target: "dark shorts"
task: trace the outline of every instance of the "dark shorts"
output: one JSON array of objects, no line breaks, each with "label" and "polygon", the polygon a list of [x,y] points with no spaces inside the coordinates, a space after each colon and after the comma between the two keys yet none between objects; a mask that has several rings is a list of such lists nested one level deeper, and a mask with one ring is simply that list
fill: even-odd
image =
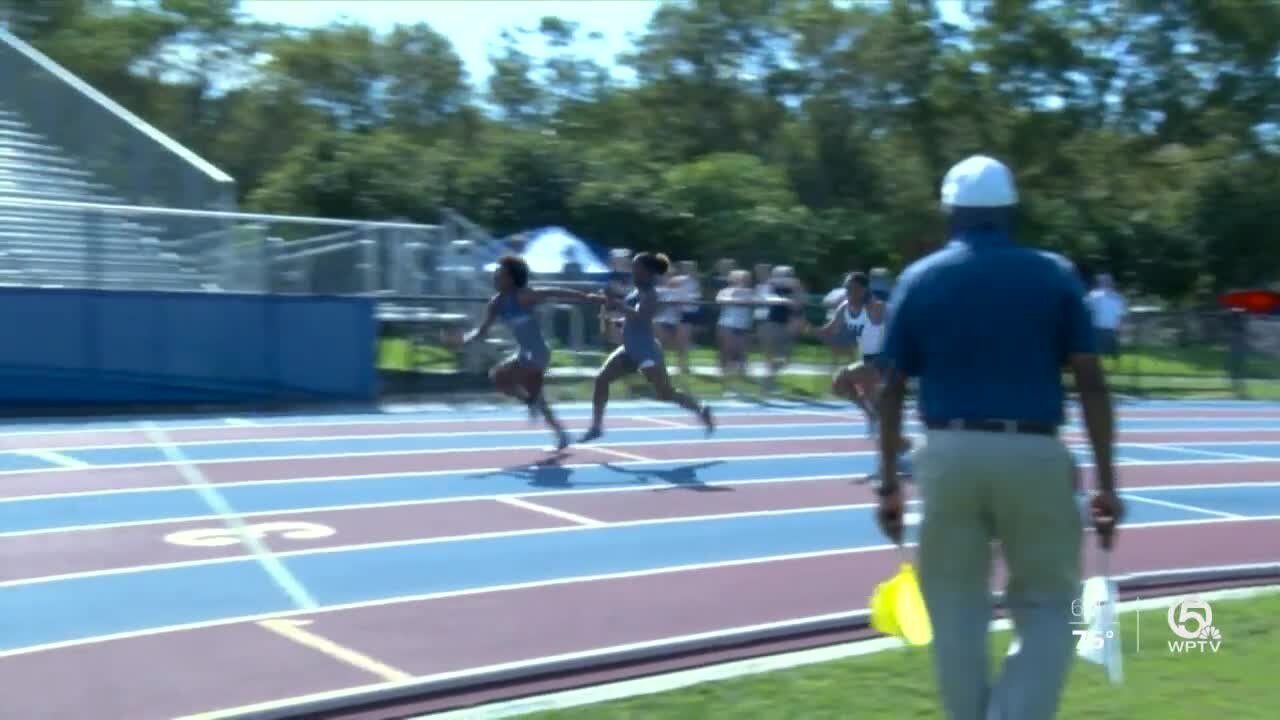
[{"label": "dark shorts", "polygon": [[1118,341],[1116,331],[1112,329],[1096,328],[1095,330],[1098,354],[1114,356],[1118,354]]},{"label": "dark shorts", "polygon": [[655,341],[650,343],[636,342],[624,342],[622,352],[629,365],[635,370],[641,370],[651,366],[664,364],[664,356],[661,344]]},{"label": "dark shorts", "polygon": [[550,363],[550,350],[531,350],[519,349],[506,359],[505,363],[536,370],[543,372],[547,369]]},{"label": "dark shorts", "polygon": [[675,332],[678,327],[678,323],[672,322],[668,322],[667,321],[655,323],[660,327],[666,330],[671,332]]},{"label": "dark shorts", "polygon": [[701,317],[701,313],[697,311],[692,312],[685,312],[681,314],[681,323],[688,325],[697,325],[699,322]]},{"label": "dark shorts", "polygon": [[883,373],[888,366],[887,358],[883,353],[864,354],[862,360],[865,364]]},{"label": "dark shorts", "polygon": [[727,332],[737,337],[743,338],[748,336],[750,332],[750,329],[732,327],[723,325],[717,327],[722,331]]}]

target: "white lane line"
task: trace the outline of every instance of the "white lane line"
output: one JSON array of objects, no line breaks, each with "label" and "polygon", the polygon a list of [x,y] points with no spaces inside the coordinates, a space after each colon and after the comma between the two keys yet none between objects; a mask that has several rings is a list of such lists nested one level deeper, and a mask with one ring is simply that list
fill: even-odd
[{"label": "white lane line", "polygon": [[[225,418],[220,425],[174,428],[169,431],[210,431],[217,435],[235,426],[262,428],[263,436],[256,438],[222,438],[191,440],[175,438],[182,446],[212,446],[251,443],[273,444],[303,442],[372,441],[407,438],[436,439],[459,437],[516,437],[540,435],[546,431],[521,429],[495,430],[405,431],[402,426],[416,424],[403,421],[373,421],[284,424],[268,424],[240,418]],[[865,426],[864,420],[846,413],[815,410],[811,411],[781,411],[769,413],[723,413],[720,418],[746,417],[775,419],[779,422],[751,424],[722,423],[723,429],[838,428],[847,425],[856,430]],[[1173,434],[1193,435],[1215,433],[1263,433],[1269,435],[1280,435],[1280,426],[1207,427],[1198,426],[1122,429],[1119,445],[1141,445],[1125,441],[1130,436]],[[619,427],[615,432],[644,433],[675,429],[698,431],[700,427],[679,422],[685,415],[625,416],[629,420],[650,422],[654,427]],[[36,432],[18,432],[7,435],[11,442],[24,436],[67,435],[101,435],[125,431],[114,429],[95,431],[67,429]],[[122,450],[148,447],[145,443],[99,443],[72,446],[60,445],[59,450]],[[332,433],[300,436],[270,436],[271,428],[305,427],[336,428]],[[369,434],[353,434],[341,431],[353,425],[387,426],[388,431]],[[1064,427],[1064,440],[1079,442],[1087,439],[1081,427]],[[1276,444],[1271,440],[1235,441],[1206,441],[1206,444]],[[792,416],[831,417],[831,421],[789,422],[785,419]],[[913,422],[904,422],[906,432],[921,432],[924,428]],[[441,421],[426,423],[454,427],[470,421]],[[20,452],[26,448],[11,447],[4,452]],[[586,418],[561,418],[567,420]]]},{"label": "white lane line", "polygon": [[[342,481],[393,478],[422,478],[452,476],[463,478],[506,473],[529,465],[517,465],[504,467],[482,467],[459,469],[383,472],[261,480],[219,482],[218,487],[291,485],[301,483],[322,483]],[[686,463],[711,463],[731,461],[752,462],[803,459],[872,457],[875,453],[871,451],[842,452],[826,451],[818,452],[751,455],[697,456],[666,459],[630,459],[618,465],[660,465]],[[169,485],[128,488],[36,494],[0,498],[0,504],[71,497],[162,492],[186,489],[187,485]],[[559,464],[562,469],[584,469],[600,467],[600,461]],[[1240,461],[1210,461],[1187,460],[1183,461],[1165,461],[1159,464],[1233,464]],[[118,469],[131,466],[95,466],[99,468]]]},{"label": "white lane line", "polygon": [[[491,424],[495,421],[511,420],[510,409],[503,408],[489,416],[467,416],[459,417],[442,412],[391,417],[384,414],[347,416],[338,418],[326,418],[322,416],[305,416],[281,422],[256,422],[260,426],[268,428],[277,427],[340,427],[354,425],[426,425]],[[0,431],[5,431],[5,438],[46,435],[83,435],[136,432],[135,425],[98,425],[90,422],[79,426],[35,428],[31,425],[0,425]],[[723,417],[782,417],[789,413],[783,409],[771,410],[752,406],[717,403]],[[645,411],[652,417],[687,417],[687,412],[672,410],[669,404],[621,407],[615,408],[620,417],[631,417],[636,412]],[[189,424],[169,424],[165,426],[169,432],[226,429],[226,418],[193,421]],[[566,405],[559,404],[561,420],[590,420],[590,407],[583,408],[586,412],[565,411]],[[1213,418],[1218,419],[1259,420],[1257,416],[1245,415],[1237,418]],[[1189,421],[1203,422],[1205,418],[1185,418]],[[1166,418],[1172,420],[1183,418]]]},{"label": "white lane line", "polygon": [[[1167,444],[1144,444],[1124,443],[1124,445],[1152,450],[1162,450],[1206,457],[1247,460],[1264,461],[1277,459],[1246,454],[1207,450],[1185,446],[1185,444],[1177,444],[1173,443]],[[1250,443],[1238,443],[1242,444],[1252,444]],[[1231,444],[1224,442],[1223,444]]]},{"label": "white lane line", "polygon": [[[717,561],[593,575],[554,578],[550,579],[378,599],[326,606],[313,610],[295,610],[251,615],[157,627],[21,647],[0,651],[0,659],[80,646],[273,619],[303,616],[460,597],[465,597],[593,582],[656,576],[721,568],[749,566],[817,558],[848,556],[884,551],[901,552],[902,547],[914,547],[914,542],[900,546],[889,544],[785,554],[726,561]],[[1243,520],[1211,519],[1142,524],[1126,526],[1129,530],[1157,527],[1216,524],[1262,520],[1280,520],[1280,515],[1266,518],[1250,518]]]},{"label": "white lane line", "polygon": [[[242,512],[239,517],[248,518],[269,517],[346,511],[487,501],[505,498],[553,498],[563,496],[628,492],[652,492],[655,486],[648,484],[628,484],[614,487],[592,487],[530,492],[501,493],[461,496],[432,497],[390,501],[329,505],[312,505],[292,508]],[[218,518],[218,515],[190,515],[151,519],[0,532],[0,538],[68,532],[103,530],[169,524],[186,524]],[[858,474],[840,474],[761,478],[703,482],[707,486],[734,486],[825,481],[843,481],[856,478]]]},{"label": "white lane line", "polygon": [[691,425],[658,417],[650,416],[635,416],[630,419],[633,419],[648,422],[664,427],[682,429],[695,429]]},{"label": "white lane line", "polygon": [[[521,450],[542,453],[547,449],[545,443],[529,445],[510,445],[499,448],[484,446],[461,448],[444,447],[395,450],[380,450],[290,454],[284,455],[256,455],[202,459],[197,462],[202,465],[316,459],[384,457],[421,455],[426,456],[447,454],[468,455]],[[766,436],[735,438],[713,438],[709,440],[703,436],[679,440],[644,440],[621,442],[611,442],[606,445],[576,445],[572,448],[610,452],[620,457],[627,457],[618,447],[680,446],[712,444],[727,445],[779,441],[866,441],[849,433],[798,437],[782,437]],[[165,460],[142,462],[93,464],[92,469],[125,469],[170,466],[171,462]],[[70,468],[38,468],[29,470],[0,470],[0,476],[67,473]],[[640,455],[630,454],[628,459],[654,461]],[[257,445],[257,441],[241,441]]]},{"label": "white lane line", "polygon": [[[463,469],[407,471],[224,482],[217,483],[219,487],[290,485],[390,478],[422,478],[452,475],[465,477],[508,472],[512,467],[479,467]],[[662,465],[667,464],[735,461],[739,462],[805,460],[824,458],[859,458],[876,456],[876,450],[860,451],[830,451],[749,455],[696,456],[661,459],[642,458],[636,455],[619,464]],[[0,498],[0,504],[77,497],[170,492],[185,489],[188,485],[164,485],[156,486],[33,494]],[[1217,466],[1266,464],[1275,466],[1280,476],[1280,458],[1259,460],[1243,459],[1138,460],[1126,463],[1126,467]],[[93,468],[115,470],[154,466],[169,466],[168,462],[116,465],[100,465]],[[597,467],[599,462],[562,464],[561,468],[578,469]],[[1203,487],[1248,486],[1261,483],[1208,483]],[[261,459],[288,460],[316,456],[267,457]],[[1077,463],[1082,470],[1094,467],[1086,458]],[[700,440],[687,443],[674,442],[666,444],[691,445],[707,441]],[[1172,485],[1167,487],[1177,489],[1196,485]],[[233,462],[253,462],[259,459],[238,459]],[[0,471],[1,477],[9,471]],[[621,456],[615,449],[613,454]],[[1145,489],[1151,486],[1137,486]]]},{"label": "white lane line", "polygon": [[30,456],[63,468],[83,468],[92,467],[91,464],[70,456],[53,450],[38,449],[19,451],[19,454]]},{"label": "white lane line", "polygon": [[241,541],[272,579],[299,609],[314,609],[319,605],[308,591],[237,514],[225,497],[211,484],[198,467],[189,462],[183,454],[169,439],[166,433],[151,423],[143,423],[142,428],[153,443],[172,464],[187,483],[193,488],[228,527],[235,531]]},{"label": "white lane line", "polygon": [[[323,554],[433,545],[444,545],[462,542],[493,540],[595,530],[720,521],[819,513],[868,510],[874,506],[868,503],[837,505],[687,516],[650,518],[592,525],[577,524],[559,527],[493,531],[460,535],[453,535],[307,548],[273,553],[275,559]],[[254,560],[254,556],[226,556],[221,557],[83,571],[54,575],[14,579],[0,582],[0,588],[118,575],[136,574],[159,570],[250,562]]]},{"label": "white lane line", "polygon": [[557,518],[585,526],[605,526],[604,522],[552,507],[532,502],[519,497],[505,496],[498,496],[493,499],[504,504]]},{"label": "white lane line", "polygon": [[[306,548],[275,553],[272,559],[297,557],[404,547],[415,547],[475,541],[494,540],[606,529],[642,527],[838,512],[866,511],[876,507],[874,503],[847,504],[669,517],[647,518],[609,523],[581,524],[560,527],[493,531],[460,535],[414,538],[365,543]],[[0,582],[0,588],[50,583],[106,576],[134,574],[180,568],[241,563],[258,559],[253,556],[227,556],[222,557],[93,570],[54,575],[13,579]],[[1158,521],[1123,526],[1127,528],[1164,527],[1223,522],[1248,522],[1280,519],[1280,515],[1264,516],[1227,516],[1206,511],[1213,518]],[[911,500],[907,506],[918,507],[920,500]]]},{"label": "white lane line", "polygon": [[604,446],[585,446],[584,449],[612,456],[630,461],[639,462],[659,462],[651,458],[637,454],[618,450],[612,447]]},{"label": "white lane line", "polygon": [[[607,445],[576,446],[582,448],[606,452],[633,460],[651,460],[635,454],[624,455],[620,447],[645,447],[654,445],[675,446],[710,444],[717,445],[734,445],[775,441],[794,442],[835,441],[854,443],[867,443],[866,439],[849,433],[800,436],[761,436],[734,438],[699,438],[612,442]],[[266,461],[370,457],[388,457],[392,456],[493,453],[497,450],[492,447],[447,448],[438,448],[394,450],[381,450],[291,454],[287,455],[260,455],[237,457],[201,459],[200,465],[267,462]],[[83,470],[79,468],[54,467],[25,470],[0,470],[0,476],[54,474]],[[91,469],[125,469],[169,466],[170,461],[160,461],[124,463],[94,464]],[[1197,451],[1210,457],[1256,462],[1280,462],[1280,457],[1269,457],[1220,453],[1213,451]],[[504,446],[503,451],[525,450],[545,451],[545,445]],[[1085,443],[1071,443],[1071,450],[1085,451],[1089,449]],[[1238,443],[1244,445],[1280,445],[1280,441]],[[1145,461],[1149,464],[1165,464],[1165,461]],[[1228,445],[1233,443],[1203,443],[1213,445]],[[1178,450],[1187,450],[1186,446],[1178,446]],[[1149,446],[1160,450],[1162,445]],[[874,454],[869,450],[863,454]]]},{"label": "white lane line", "polygon": [[1122,491],[1123,499],[1132,500],[1154,505],[1191,512],[1210,515],[1219,517],[1237,519],[1247,517],[1239,514],[1214,510],[1193,505],[1151,498]]},{"label": "white lane line", "polygon": [[556,578],[525,582],[362,601],[322,607],[314,610],[292,610],[157,627],[78,639],[61,641],[4,650],[0,650],[0,659],[16,656],[99,643],[278,618],[322,614],[348,610],[389,606],[409,603],[560,586],[582,583],[646,577],[721,568],[760,565],[774,562],[854,555],[881,550],[899,550],[897,545],[876,545],[870,546],[769,556],[727,561],[717,561],[611,573]]},{"label": "white lane line", "polygon": [[[653,486],[646,484],[627,484],[614,487],[595,487],[523,492],[434,497],[362,503],[308,505],[289,508],[253,511],[238,513],[243,518],[255,518],[361,510],[475,502],[513,498],[551,498],[567,496],[653,491]],[[141,520],[62,526],[0,532],[0,539],[36,535],[118,529],[158,525],[180,525],[218,518],[218,515],[184,515]],[[709,487],[842,481],[861,477],[859,472],[846,473],[769,477],[738,480],[709,480],[701,483]],[[1280,480],[1270,481],[1203,483],[1134,486],[1132,491],[1138,493],[1236,489],[1280,489]],[[73,493],[62,496],[40,496],[36,499],[99,494],[94,491],[85,493]],[[336,477],[313,479],[320,482],[334,482],[357,478]],[[283,481],[261,481],[270,484],[311,482],[314,480],[287,480]],[[593,467],[589,465],[566,465],[567,468]],[[434,474],[452,474],[457,471],[442,471]],[[1187,464],[1182,461],[1172,461],[1166,464]],[[21,501],[29,498],[16,498],[12,501]],[[168,489],[184,489],[186,485]],[[1127,497],[1130,490],[1122,488]],[[793,460],[805,456],[790,456]],[[624,464],[654,464],[648,462]],[[166,489],[157,487],[146,491]],[[1243,463],[1223,463],[1229,465]]]}]

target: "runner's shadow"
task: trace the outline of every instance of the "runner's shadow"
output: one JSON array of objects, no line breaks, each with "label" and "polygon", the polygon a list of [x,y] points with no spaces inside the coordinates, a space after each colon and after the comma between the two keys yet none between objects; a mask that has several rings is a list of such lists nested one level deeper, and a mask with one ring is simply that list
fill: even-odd
[{"label": "runner's shadow", "polygon": [[[597,481],[573,481],[573,476],[576,468],[567,467],[562,464],[568,456],[561,454],[554,454],[542,460],[528,464],[508,467],[489,472],[467,475],[468,479],[479,479],[495,477],[513,477],[527,482],[531,487],[543,489],[564,489],[588,487],[617,487],[621,484],[615,480]],[[633,484],[645,484],[646,480],[642,479]]]},{"label": "runner's shadow", "polygon": [[707,485],[697,477],[698,471],[725,463],[722,459],[707,462],[664,469],[623,467],[601,462],[601,466],[613,472],[638,477],[643,485],[656,480],[672,486],[658,490],[670,490],[681,489],[702,492],[712,492],[733,491],[732,487],[720,485]]}]

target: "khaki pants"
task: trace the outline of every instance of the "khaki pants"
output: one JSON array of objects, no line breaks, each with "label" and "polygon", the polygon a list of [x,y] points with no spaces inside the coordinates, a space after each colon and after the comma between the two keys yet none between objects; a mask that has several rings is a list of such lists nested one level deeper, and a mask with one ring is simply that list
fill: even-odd
[{"label": "khaki pants", "polygon": [[[950,720],[1048,720],[1054,716],[1074,654],[1071,603],[1080,593],[1082,521],[1074,493],[1075,465],[1069,451],[1059,439],[1047,436],[955,431],[929,431],[926,445],[915,454],[914,475],[923,499],[919,554],[919,580],[934,628],[933,661],[942,701]],[[988,677],[988,629],[991,616],[990,584],[993,540],[999,542],[1009,576],[1005,598],[1021,642],[1020,652],[1006,660],[1000,676],[993,684]]]}]

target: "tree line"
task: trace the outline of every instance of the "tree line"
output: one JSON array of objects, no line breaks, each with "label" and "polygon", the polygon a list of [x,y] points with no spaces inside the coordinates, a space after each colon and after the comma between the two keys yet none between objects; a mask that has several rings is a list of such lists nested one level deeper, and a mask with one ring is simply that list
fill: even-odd
[{"label": "tree line", "polygon": [[[605,245],[662,251],[708,265],[718,258],[789,264],[812,286],[828,286],[846,269],[902,265],[936,247],[946,234],[937,206],[937,186],[949,165],[976,151],[996,155],[1015,169],[1023,199],[1018,230],[1025,242],[1068,254],[1086,275],[1109,271],[1130,291],[1178,304],[1202,302],[1221,289],[1274,282],[1280,269],[1280,161],[1280,3],[1205,0],[996,0],[964,2],[967,21],[955,26],[928,0],[839,3],[828,0],[703,0],[664,3],[619,62],[634,78],[621,81],[591,59],[592,30],[555,17],[506,33],[487,82],[473,83],[451,42],[425,22],[379,34],[357,23],[300,30],[254,22],[231,0],[47,0],[17,28],[29,43],[238,179],[242,207],[265,212],[437,222],[441,207],[452,207],[499,235],[554,223]],[[550,50],[535,57],[524,49],[532,37]]]}]

